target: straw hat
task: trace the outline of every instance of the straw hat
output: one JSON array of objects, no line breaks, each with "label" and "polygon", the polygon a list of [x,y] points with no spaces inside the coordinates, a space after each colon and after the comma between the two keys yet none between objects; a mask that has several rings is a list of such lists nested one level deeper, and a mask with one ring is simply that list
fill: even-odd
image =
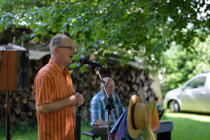
[{"label": "straw hat", "polygon": [[150,122],[151,118],[151,113],[149,107],[148,108],[147,104],[141,102],[141,98],[139,96],[135,95],[132,95],[130,99],[128,108],[127,121],[127,127],[129,134],[132,138],[136,138],[142,130],[143,129],[147,127]]}]

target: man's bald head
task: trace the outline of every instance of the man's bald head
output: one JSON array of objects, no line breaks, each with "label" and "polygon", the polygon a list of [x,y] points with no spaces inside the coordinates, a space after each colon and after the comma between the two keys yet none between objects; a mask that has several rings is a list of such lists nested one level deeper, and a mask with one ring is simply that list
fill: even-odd
[{"label": "man's bald head", "polygon": [[61,34],[55,36],[51,39],[50,46],[50,50],[52,55],[54,52],[54,48],[56,48],[58,46],[62,45],[62,42],[67,39],[67,40],[71,40],[72,43],[72,41],[68,36]]},{"label": "man's bald head", "polygon": [[[115,85],[113,79],[109,77],[105,77],[104,79],[103,77],[104,84],[108,94],[110,95],[108,96],[112,95],[113,91],[114,92]],[[104,93],[104,89],[101,83],[101,89]]]}]

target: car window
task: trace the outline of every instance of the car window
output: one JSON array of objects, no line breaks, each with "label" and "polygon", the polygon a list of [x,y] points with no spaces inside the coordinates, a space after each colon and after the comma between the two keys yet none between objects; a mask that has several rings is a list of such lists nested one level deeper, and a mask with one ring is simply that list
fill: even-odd
[{"label": "car window", "polygon": [[200,77],[193,80],[185,86],[187,87],[186,88],[188,89],[191,88],[189,89],[196,88],[204,87],[206,79],[206,77],[202,76],[204,77]]}]

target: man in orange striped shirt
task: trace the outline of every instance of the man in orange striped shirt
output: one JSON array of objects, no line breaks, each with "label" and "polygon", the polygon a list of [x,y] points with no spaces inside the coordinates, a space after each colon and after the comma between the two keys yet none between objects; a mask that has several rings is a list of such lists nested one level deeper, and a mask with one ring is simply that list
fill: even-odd
[{"label": "man in orange striped shirt", "polygon": [[72,58],[75,53],[75,47],[72,41],[68,36],[64,35],[57,35],[53,37],[50,43],[51,58],[48,64],[41,68],[36,76],[34,81],[35,95],[36,107],[38,126],[38,140],[75,140],[75,109],[74,111],[75,106],[79,106],[83,104],[84,100],[83,96],[78,93],[74,93],[72,81],[68,70],[65,66],[72,63]]}]

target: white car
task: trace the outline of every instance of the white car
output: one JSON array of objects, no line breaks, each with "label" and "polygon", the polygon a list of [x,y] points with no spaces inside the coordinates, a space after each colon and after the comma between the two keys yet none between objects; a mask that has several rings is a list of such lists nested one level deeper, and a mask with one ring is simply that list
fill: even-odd
[{"label": "white car", "polygon": [[176,89],[174,89],[168,92],[165,97],[163,102],[163,106],[164,108],[168,108],[173,112],[185,111],[196,112],[201,112],[210,113],[210,73],[202,73],[204,74],[200,74],[192,78],[188,81],[181,87]]}]

